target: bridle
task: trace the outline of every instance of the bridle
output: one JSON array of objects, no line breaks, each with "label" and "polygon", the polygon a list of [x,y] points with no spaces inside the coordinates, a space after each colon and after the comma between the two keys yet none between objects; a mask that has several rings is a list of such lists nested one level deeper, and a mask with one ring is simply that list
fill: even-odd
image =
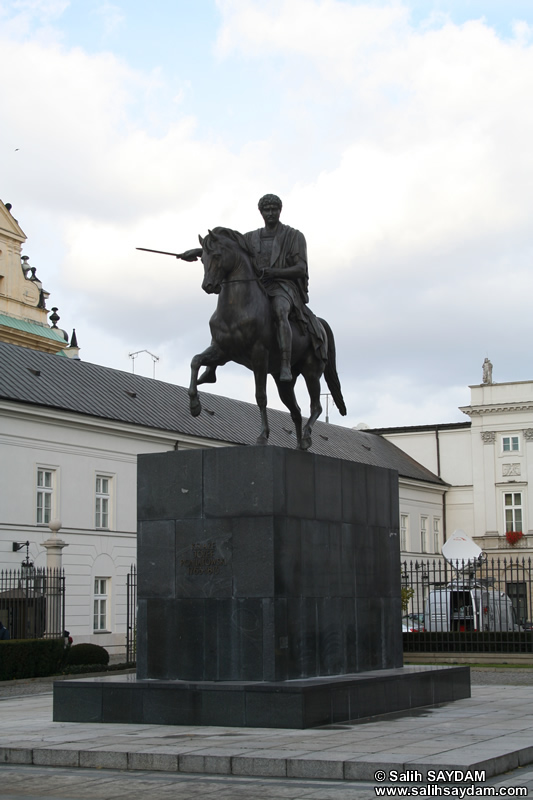
[{"label": "bridle", "polygon": [[246,282],[256,282],[261,290],[266,294],[266,290],[262,283],[262,280],[264,276],[265,270],[264,267],[261,271],[260,275],[255,275],[250,278],[233,279],[221,280],[220,282],[220,286],[228,284]]}]

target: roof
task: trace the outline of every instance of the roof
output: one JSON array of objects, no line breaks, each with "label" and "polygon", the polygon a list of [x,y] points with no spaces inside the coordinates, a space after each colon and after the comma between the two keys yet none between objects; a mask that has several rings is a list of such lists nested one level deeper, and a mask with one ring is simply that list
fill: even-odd
[{"label": "roof", "polygon": [[[0,399],[52,409],[169,432],[221,442],[246,445],[255,444],[260,426],[259,411],[255,405],[205,392],[200,393],[204,411],[197,418],[190,416],[187,390],[182,387],[122,371],[0,342]],[[318,421],[314,427],[312,452],[396,470],[401,477],[446,486],[443,481],[390,442],[376,434]],[[294,426],[288,413],[269,408],[270,444],[293,447],[295,443]]]},{"label": "roof", "polygon": [[9,204],[6,206],[0,199],[0,232],[9,238],[14,239],[22,243],[26,240],[26,236],[20,227],[17,220],[11,215],[11,208]]},{"label": "roof", "polygon": [[62,331],[45,326],[35,321],[17,318],[0,314],[0,326],[11,328],[29,333],[38,336],[54,340],[64,346],[65,340]]}]

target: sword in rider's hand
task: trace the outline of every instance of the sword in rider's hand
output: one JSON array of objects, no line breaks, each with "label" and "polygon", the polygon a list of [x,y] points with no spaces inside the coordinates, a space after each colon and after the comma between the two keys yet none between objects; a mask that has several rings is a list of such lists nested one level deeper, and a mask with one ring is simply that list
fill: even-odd
[{"label": "sword in rider's hand", "polygon": [[[185,260],[190,262],[198,260],[199,255],[197,250],[186,251],[180,254],[177,254],[172,252],[162,251],[146,248],[140,247],[135,248],[138,250],[173,256],[179,259]],[[201,249],[199,252],[201,253]]]}]

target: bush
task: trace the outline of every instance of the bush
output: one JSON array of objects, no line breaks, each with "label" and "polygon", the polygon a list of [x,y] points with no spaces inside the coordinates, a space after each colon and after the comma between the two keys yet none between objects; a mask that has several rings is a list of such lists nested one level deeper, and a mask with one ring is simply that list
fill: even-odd
[{"label": "bush", "polygon": [[81,643],[72,646],[69,648],[66,659],[66,664],[70,666],[87,665],[101,665],[106,666],[109,662],[109,654],[107,650],[99,645],[88,643]]},{"label": "bush", "polygon": [[0,642],[0,680],[7,680],[50,676],[57,673],[60,669],[64,659],[65,650],[64,645],[64,638],[54,639],[5,640]]}]

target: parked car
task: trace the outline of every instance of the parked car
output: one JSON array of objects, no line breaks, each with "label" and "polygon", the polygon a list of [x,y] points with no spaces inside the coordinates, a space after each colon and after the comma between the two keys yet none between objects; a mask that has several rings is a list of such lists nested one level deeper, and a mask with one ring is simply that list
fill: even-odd
[{"label": "parked car", "polygon": [[411,613],[406,615],[402,619],[402,631],[407,632],[416,633],[425,631],[424,622],[424,614],[420,613]]}]

